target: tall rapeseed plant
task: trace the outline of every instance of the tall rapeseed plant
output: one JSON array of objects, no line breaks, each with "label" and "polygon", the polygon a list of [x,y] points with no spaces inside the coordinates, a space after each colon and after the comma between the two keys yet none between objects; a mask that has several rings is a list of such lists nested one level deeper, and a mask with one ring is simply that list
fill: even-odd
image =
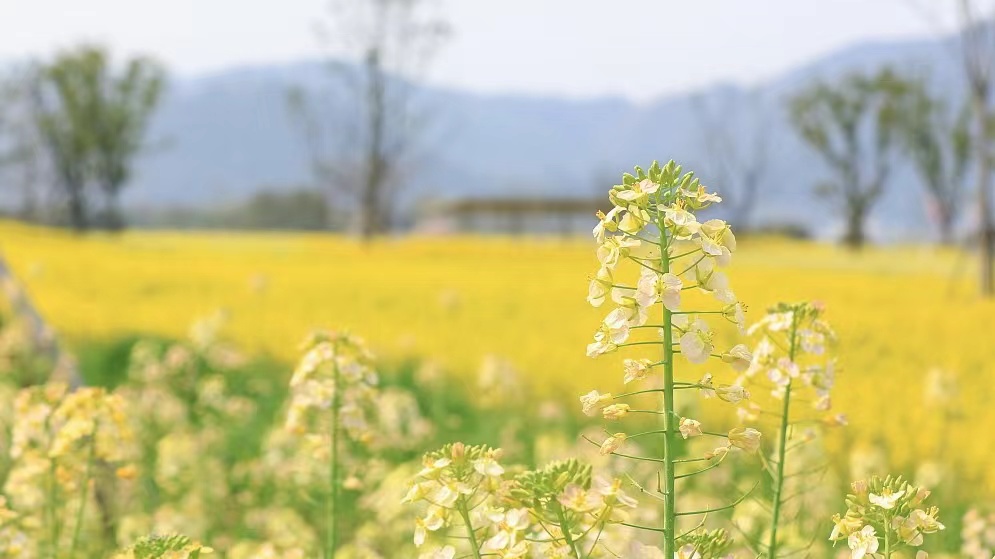
[{"label": "tall rapeseed plant", "polygon": [[[626,359],[623,383],[637,382],[656,374],[663,378],[660,387],[632,391],[615,396],[593,391],[580,398],[586,414],[602,414],[607,420],[618,420],[635,413],[660,415],[662,429],[638,433],[615,432],[601,443],[601,454],[617,454],[628,459],[657,462],[662,468],[658,490],[643,492],[659,500],[662,506],[662,526],[632,526],[662,534],[664,557],[673,558],[681,546],[709,547],[708,539],[725,539],[723,532],[708,533],[694,530],[684,534],[678,533],[678,519],[733,508],[742,498],[731,504],[702,510],[681,509],[677,498],[678,482],[718,466],[732,449],[756,453],[760,444],[760,432],[752,428],[736,427],[726,432],[706,431],[699,421],[678,415],[675,395],[686,390],[711,390],[724,400],[736,404],[749,396],[740,384],[714,383],[710,374],[696,381],[677,371],[677,355],[685,364],[700,365],[714,358],[727,363],[738,371],[745,371],[753,359],[744,344],[723,351],[715,350],[715,334],[706,319],[724,319],[743,328],[744,310],[721,269],[729,264],[737,242],[728,224],[718,218],[700,222],[695,214],[722,199],[706,190],[695,176],[671,161],[662,167],[656,162],[646,171],[638,167],[608,193],[614,207],[606,214],[599,214],[600,222],[594,230],[600,266],[589,287],[588,301],[597,308],[611,301],[614,307],[605,317],[586,352],[591,358],[635,346],[657,347],[660,353],[656,359]],[[720,439],[718,447],[703,457],[680,457],[679,441],[696,436],[711,436]],[[644,457],[620,453],[626,441],[639,437],[658,437],[662,444],[661,457]],[[648,392],[660,396],[657,409],[636,409],[620,400]],[[709,308],[689,308],[682,297],[690,289],[710,294],[716,302]]]}]

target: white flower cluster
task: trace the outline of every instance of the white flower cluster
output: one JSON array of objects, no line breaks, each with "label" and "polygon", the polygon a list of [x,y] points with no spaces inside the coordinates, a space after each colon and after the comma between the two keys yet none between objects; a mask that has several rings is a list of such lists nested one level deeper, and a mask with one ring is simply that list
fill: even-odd
[{"label": "white flower cluster", "polygon": [[[500,464],[501,450],[482,446],[467,446],[462,443],[454,443],[426,455],[423,460],[423,467],[401,503],[424,502],[428,504],[424,515],[415,520],[414,544],[419,547],[423,546],[430,532],[436,532],[451,526],[459,519],[475,539],[478,533],[486,531],[487,537],[481,542],[472,541],[468,544],[476,547],[476,551],[503,558],[527,557],[530,547],[525,534],[531,526],[527,509],[505,507],[502,495],[505,469]],[[455,549],[451,545],[420,555],[424,559],[454,557]]]},{"label": "white flower cluster", "polygon": [[320,433],[328,426],[327,411],[336,408],[340,425],[353,440],[368,442],[373,435],[369,424],[370,410],[376,395],[378,376],[373,367],[373,357],[359,338],[344,333],[326,332],[316,332],[304,344],[306,351],[290,380],[291,400],[286,423],[288,429],[296,433]]},{"label": "white flower cluster", "polygon": [[[599,213],[600,221],[592,232],[598,244],[597,255],[600,267],[589,285],[588,302],[599,308],[609,299],[617,306],[606,316],[586,352],[592,357],[614,351],[629,338],[632,329],[646,326],[652,308],[659,304],[672,312],[682,312],[682,292],[693,289],[710,294],[722,305],[721,315],[741,326],[744,320],[743,308],[729,286],[727,276],[717,268],[728,266],[737,241],[726,221],[714,219],[699,223],[693,213],[722,199],[708,192],[691,173],[682,174],[680,167],[671,162],[661,168],[656,162],[645,174],[638,170],[641,178],[626,174],[622,184],[614,186],[609,196],[614,206],[607,214]],[[699,363],[709,356],[703,351],[711,347],[711,332],[700,317],[692,315],[677,315],[682,317],[682,323],[674,326],[682,342],[682,351],[691,362]],[[640,274],[634,285],[626,286],[618,283],[619,267],[624,262],[638,266]]]},{"label": "white flower cluster", "polygon": [[[751,363],[738,380],[738,384],[768,387],[775,398],[783,399],[789,385],[796,394],[802,387],[811,391],[805,398],[812,402],[814,410],[825,414],[822,421],[829,426],[845,425],[847,419],[842,415],[829,415],[831,408],[831,390],[834,386],[837,368],[835,360],[826,349],[837,340],[832,328],[822,317],[825,309],[819,303],[803,303],[791,304],[781,303],[772,308],[761,320],[749,327],[747,334],[760,337],[753,350]],[[741,418],[745,420],[755,419],[757,410],[742,410]]]},{"label": "white flower cluster", "polygon": [[[945,529],[944,525],[938,522],[938,507],[927,507],[923,504],[931,492],[923,488],[904,482],[902,478],[889,477],[883,479],[875,477],[867,481],[857,481],[851,485],[853,492],[846,499],[848,509],[845,515],[838,514],[833,517],[834,527],[829,539],[834,542],[845,539],[851,551],[851,559],[862,559],[868,556],[874,556],[882,547],[893,551],[902,546],[918,547],[923,544],[925,535],[932,534]],[[924,558],[926,553],[919,551],[915,557]]]},{"label": "white flower cluster", "polygon": [[995,513],[984,514],[976,508],[970,508],[963,517],[961,535],[962,543],[961,552],[963,557],[971,559],[990,559],[995,556]]},{"label": "white flower cluster", "polygon": [[[654,367],[673,365],[671,355],[679,354],[691,364],[701,365],[714,357],[741,374],[753,363],[753,354],[741,343],[725,351],[716,350],[715,333],[705,319],[717,315],[744,330],[744,305],[739,302],[721,268],[729,265],[737,244],[728,223],[716,218],[699,223],[694,213],[722,200],[717,195],[707,192],[698,180],[671,161],[662,167],[655,163],[645,172],[637,167],[635,175],[624,175],[622,185],[615,185],[608,195],[614,206],[607,214],[599,214],[600,221],[594,230],[600,267],[589,286],[587,301],[598,308],[610,299],[615,306],[604,319],[586,353],[593,358],[627,345],[657,345],[665,356],[663,360],[625,359],[623,363],[623,381],[626,385],[650,378]],[[724,442],[705,458],[723,458],[732,447],[755,453],[760,445],[760,432],[753,428],[739,428],[729,431],[728,435],[703,431],[700,421],[680,417],[676,427],[684,439],[704,434],[724,438]],[[665,414],[657,410],[633,410],[630,405],[615,400],[644,391],[615,396],[594,390],[580,398],[585,415],[601,415],[608,420],[618,420],[632,413]],[[712,374],[706,374],[698,383],[678,382],[673,388],[698,388],[705,397],[717,397],[734,405],[748,400],[751,394],[740,384],[714,383]],[[684,296],[691,289],[714,299],[718,304],[715,310],[690,310]],[[631,436],[615,432],[601,443],[601,454],[616,453]],[[634,285],[625,285],[621,263],[626,261],[639,275]],[[628,341],[635,330],[644,329],[651,336],[632,342]],[[662,317],[651,324],[650,316]]]}]

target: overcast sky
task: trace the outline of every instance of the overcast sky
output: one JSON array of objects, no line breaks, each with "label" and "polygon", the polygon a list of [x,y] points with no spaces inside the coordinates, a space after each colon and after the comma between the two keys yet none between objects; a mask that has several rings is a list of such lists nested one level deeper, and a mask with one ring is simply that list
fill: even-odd
[{"label": "overcast sky", "polygon": [[[429,77],[437,83],[486,92],[519,92],[573,96],[621,95],[640,100],[727,80],[750,83],[857,42],[927,36],[952,27],[954,0],[446,0],[444,7],[455,34],[439,56]],[[314,56],[322,52],[312,28],[327,4],[323,0],[0,0],[0,60],[45,54],[81,41],[99,41],[124,52],[141,52],[157,56],[179,75],[201,74],[234,65],[291,60]]]}]

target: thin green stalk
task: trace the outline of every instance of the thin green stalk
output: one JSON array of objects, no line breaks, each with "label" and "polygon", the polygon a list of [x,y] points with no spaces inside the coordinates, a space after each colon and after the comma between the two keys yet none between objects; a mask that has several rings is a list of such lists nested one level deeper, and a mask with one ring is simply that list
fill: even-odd
[{"label": "thin green stalk", "polygon": [[[663,512],[664,557],[671,558],[675,555],[676,547],[675,464],[676,443],[674,435],[677,430],[675,418],[672,317],[670,310],[664,305],[660,305],[663,309],[663,401],[662,418],[665,426],[663,436],[663,458],[665,485]],[[660,231],[661,261],[661,269],[664,274],[670,272],[670,257],[668,251],[666,228],[662,218],[657,223]]]},{"label": "thin green stalk", "polygon": [[474,559],[481,559],[481,556],[476,535],[471,522],[465,499],[462,495],[456,502],[457,509],[461,516],[467,531],[468,538]]},{"label": "thin green stalk", "polygon": [[558,518],[560,522],[561,532],[563,533],[565,542],[569,547],[573,556],[577,559],[582,559],[576,543],[573,539],[566,518],[563,507],[556,503],[556,510]]},{"label": "thin green stalk", "polygon": [[[778,543],[777,536],[779,520],[781,511],[787,436],[789,421],[790,404],[792,385],[790,377],[785,390],[783,402],[777,463],[777,472],[774,482],[774,495],[772,517],[772,523],[768,548],[769,559],[776,559]],[[792,322],[790,331],[789,354],[790,361],[794,363],[797,343],[796,339],[797,327],[797,308],[792,312]]]},{"label": "thin green stalk", "polygon": [[81,485],[79,497],[80,501],[77,510],[69,555],[70,559],[75,559],[79,542],[86,503],[88,496],[89,483],[92,476],[92,468],[95,460],[96,438],[96,426],[91,435],[90,445],[88,455],[83,481]]},{"label": "thin green stalk", "polygon": [[326,546],[325,555],[326,559],[333,559],[338,545],[338,517],[337,519],[339,492],[339,461],[338,457],[339,441],[339,415],[341,389],[339,380],[339,369],[337,361],[333,361],[333,400],[331,410],[330,455],[329,482],[329,492],[326,501]]},{"label": "thin green stalk", "polygon": [[891,556],[890,541],[889,524],[886,519],[884,534],[884,555],[885,559],[890,559]]},{"label": "thin green stalk", "polygon": [[56,465],[54,459],[50,459],[49,470],[47,478],[47,496],[45,510],[46,521],[49,532],[49,542],[48,549],[50,559],[57,559],[58,551],[59,529],[55,518],[56,514],[55,510],[56,490]]}]

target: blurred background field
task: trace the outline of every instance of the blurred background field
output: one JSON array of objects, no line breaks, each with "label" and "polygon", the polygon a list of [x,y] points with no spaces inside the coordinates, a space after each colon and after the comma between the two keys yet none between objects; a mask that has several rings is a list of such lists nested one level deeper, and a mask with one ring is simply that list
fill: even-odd
[{"label": "blurred background field", "polygon": [[[49,229],[4,223],[1,247],[18,275],[26,279],[38,307],[75,349],[113,346],[115,341],[143,336],[183,338],[194,319],[222,310],[229,314],[224,333],[237,345],[290,367],[302,337],[314,326],[346,328],[367,338],[378,354],[396,364],[411,360],[434,363],[471,395],[481,390],[479,374],[488,356],[506,360],[522,389],[512,397],[536,403],[550,399],[579,417],[578,395],[621,378],[621,355],[591,360],[583,352],[601,312],[585,304],[586,278],[595,268],[591,242],[579,238],[411,237],[381,240],[369,245],[335,235],[282,233],[130,232],[81,238]],[[992,342],[979,328],[995,314],[995,302],[974,295],[971,265],[953,250],[915,245],[870,248],[857,254],[826,243],[747,237],[731,269],[751,322],[776,301],[823,300],[840,337],[841,372],[834,407],[849,417],[850,427],[830,433],[827,446],[841,471],[898,471],[942,480],[963,497],[995,498],[995,472],[989,434],[995,423],[993,375]],[[98,379],[112,371],[89,370]]]}]

